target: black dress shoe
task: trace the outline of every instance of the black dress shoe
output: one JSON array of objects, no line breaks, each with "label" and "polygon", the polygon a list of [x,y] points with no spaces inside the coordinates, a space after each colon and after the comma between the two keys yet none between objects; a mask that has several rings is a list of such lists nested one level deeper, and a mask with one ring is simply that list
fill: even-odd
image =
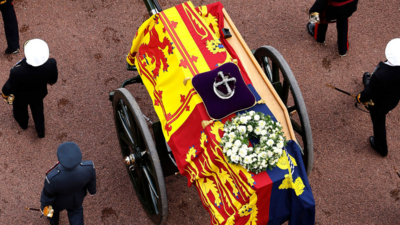
[{"label": "black dress shoe", "polygon": [[19,123],[17,124],[24,130],[26,130],[28,127],[28,125],[24,125],[24,126]]},{"label": "black dress shoe", "polygon": [[5,51],[5,54],[8,54],[6,55],[11,54],[18,54],[19,53],[19,49],[13,51],[8,49],[8,47]]},{"label": "black dress shoe", "polygon": [[45,132],[38,132],[38,137],[40,138],[44,138],[45,136]]},{"label": "black dress shoe", "polygon": [[315,24],[308,22],[307,25],[307,29],[309,34],[313,37],[315,36]]},{"label": "black dress shoe", "polygon": [[370,142],[371,147],[383,157],[387,156],[387,152],[388,154],[387,150],[386,152],[379,151],[376,147],[375,143],[374,136],[370,136],[369,140]]},{"label": "black dress shoe", "polygon": [[365,88],[370,82],[371,76],[372,76],[369,72],[365,72],[363,75],[363,82]]}]

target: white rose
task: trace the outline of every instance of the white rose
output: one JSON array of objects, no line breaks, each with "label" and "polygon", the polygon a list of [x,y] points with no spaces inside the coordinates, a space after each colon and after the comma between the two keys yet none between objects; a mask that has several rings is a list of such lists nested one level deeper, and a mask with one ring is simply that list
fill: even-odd
[{"label": "white rose", "polygon": [[234,158],[234,162],[237,163],[240,159],[241,158],[237,155],[233,156]]},{"label": "white rose", "polygon": [[240,121],[242,124],[246,124],[247,122],[247,118],[245,116],[241,116],[243,117],[240,117]]},{"label": "white rose", "polygon": [[275,142],[271,139],[267,141],[267,145],[270,146],[272,146],[274,143]]},{"label": "white rose", "polygon": [[255,153],[258,154],[260,153],[260,148],[257,147],[255,150]]},{"label": "white rose", "polygon": [[282,149],[284,146],[283,142],[278,142],[277,145],[278,148]]},{"label": "white rose", "polygon": [[232,155],[232,150],[228,150],[226,153],[226,154],[228,157]]},{"label": "white rose", "polygon": [[235,140],[232,138],[230,138],[229,141],[231,143]]},{"label": "white rose", "polygon": [[266,158],[267,154],[266,152],[261,152],[259,156],[262,158]]},{"label": "white rose", "polygon": [[227,142],[225,145],[226,148],[231,148],[232,147],[232,143],[231,142]]},{"label": "white rose", "polygon": [[236,137],[234,132],[230,132],[232,133],[229,133],[228,137],[233,139],[234,138]]},{"label": "white rose", "polygon": [[251,132],[253,131],[253,127],[250,125],[248,125],[247,128],[248,131]]},{"label": "white rose", "polygon": [[253,110],[248,113],[252,116],[255,114],[255,110],[254,112]]},{"label": "white rose", "polygon": [[241,141],[240,140],[236,140],[234,144],[235,146],[240,147],[241,145]]},{"label": "white rose", "polygon": [[261,134],[261,130],[263,130],[259,127],[256,127],[254,131],[254,132],[256,135],[260,135]]},{"label": "white rose", "polygon": [[252,162],[252,160],[250,156],[246,156],[244,159],[244,163],[247,164],[251,164]]},{"label": "white rose", "polygon": [[247,115],[246,118],[247,121],[249,121],[253,118],[249,115]]},{"label": "white rose", "polygon": [[282,149],[277,147],[274,147],[273,149],[274,153],[278,153],[276,154],[280,155],[282,154]]},{"label": "white rose", "polygon": [[266,130],[262,130],[261,133],[261,135],[265,136],[268,132]]},{"label": "white rose", "polygon": [[252,153],[253,151],[253,147],[248,147],[247,151],[248,149],[248,152]]},{"label": "white rose", "polygon": [[271,151],[267,151],[266,153],[269,159],[270,158],[273,156],[273,152]]},{"label": "white rose", "polygon": [[241,134],[242,132],[242,134],[246,133],[246,126],[239,126],[239,129],[238,129]]},{"label": "white rose", "polygon": [[232,149],[232,151],[235,155],[237,153],[238,149],[238,147],[237,146],[233,146]]},{"label": "white rose", "polygon": [[276,137],[276,135],[274,133],[270,135],[270,138],[275,139]]},{"label": "white rose", "polygon": [[254,116],[254,120],[256,120],[256,121],[260,120],[260,116],[257,114],[255,115]]},{"label": "white rose", "polygon": [[262,120],[258,122],[258,125],[262,128],[264,128],[266,124],[265,121]]},{"label": "white rose", "polygon": [[239,155],[242,157],[246,157],[247,155],[247,149],[241,148],[239,151]]}]

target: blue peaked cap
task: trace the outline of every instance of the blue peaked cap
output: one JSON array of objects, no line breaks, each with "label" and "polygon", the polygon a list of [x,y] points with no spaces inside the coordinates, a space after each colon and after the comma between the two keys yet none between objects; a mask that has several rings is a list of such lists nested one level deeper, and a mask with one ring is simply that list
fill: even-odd
[{"label": "blue peaked cap", "polygon": [[80,149],[76,143],[72,142],[67,142],[60,144],[57,150],[57,156],[59,161],[61,165],[67,169],[71,169],[77,166],[82,160],[82,154]]}]

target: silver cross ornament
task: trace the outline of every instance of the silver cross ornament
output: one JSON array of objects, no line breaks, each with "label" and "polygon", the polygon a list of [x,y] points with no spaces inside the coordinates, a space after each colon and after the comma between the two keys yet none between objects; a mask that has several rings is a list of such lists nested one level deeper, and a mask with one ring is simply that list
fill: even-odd
[{"label": "silver cross ornament", "polygon": [[[232,82],[236,83],[236,78],[234,77],[230,77],[228,73],[227,77],[222,71],[218,71],[218,76],[220,76],[222,80],[222,81],[219,82],[215,81],[213,85],[213,88],[215,93],[219,98],[224,99],[228,99],[232,97],[234,95],[235,91],[234,89],[232,90],[229,85],[228,83],[234,81]],[[227,93],[223,93],[222,91],[218,90],[219,85],[220,86],[223,85],[226,87],[227,91]]]}]

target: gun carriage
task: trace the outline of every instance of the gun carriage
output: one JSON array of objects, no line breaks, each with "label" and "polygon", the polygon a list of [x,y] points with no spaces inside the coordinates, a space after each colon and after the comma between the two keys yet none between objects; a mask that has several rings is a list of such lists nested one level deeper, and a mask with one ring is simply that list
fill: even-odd
[{"label": "gun carriage", "polygon": [[[136,100],[125,87],[134,84],[143,84],[141,76],[137,75],[132,78],[124,81],[121,87],[110,93],[110,99],[113,109],[116,131],[124,161],[138,198],[152,221],[156,224],[161,224],[166,221],[168,213],[168,203],[164,178],[177,173],[178,169],[173,158],[173,151],[168,145],[162,131],[162,124],[158,122],[152,122],[143,114]],[[269,108],[279,122],[281,123],[287,139],[296,141],[300,147],[305,170],[309,176],[313,166],[313,145],[311,129],[305,104],[298,84],[288,64],[281,54],[274,48],[270,46],[263,46],[253,51],[250,50],[232,21],[226,11],[223,9],[224,26],[229,32],[225,33],[223,37],[233,48],[261,98],[267,102]],[[143,0],[151,17],[163,11],[156,0]],[[132,70],[137,71],[136,67],[127,66]]]}]

